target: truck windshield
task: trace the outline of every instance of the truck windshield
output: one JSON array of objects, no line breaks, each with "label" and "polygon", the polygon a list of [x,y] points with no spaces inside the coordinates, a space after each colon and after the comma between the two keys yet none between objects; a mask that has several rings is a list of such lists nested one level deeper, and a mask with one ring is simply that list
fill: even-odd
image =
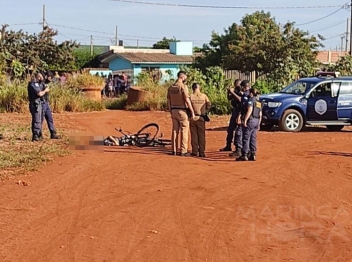
[{"label": "truck windshield", "polygon": [[304,94],[317,84],[319,82],[298,80],[289,85],[279,92],[280,93],[293,94],[302,95]]}]

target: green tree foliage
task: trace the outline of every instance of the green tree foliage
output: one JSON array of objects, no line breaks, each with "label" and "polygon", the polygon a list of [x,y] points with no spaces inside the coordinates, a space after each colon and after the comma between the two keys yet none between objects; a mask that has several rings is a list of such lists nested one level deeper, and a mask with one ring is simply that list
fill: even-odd
[{"label": "green tree foliage", "polygon": [[282,28],[269,13],[262,11],[258,11],[254,13],[244,16],[240,24],[234,23],[225,30],[223,35],[213,32],[210,43],[203,46],[203,56],[197,58],[195,64],[199,68],[204,72],[205,68],[212,66],[219,66],[226,69],[233,70],[238,70],[242,72],[256,72],[258,77],[263,75],[273,77],[274,81],[283,83],[291,80],[294,75],[304,76],[310,74],[315,65],[316,60],[317,50],[322,45],[320,41],[323,38],[309,35],[309,33],[294,27],[294,23],[287,22]]},{"label": "green tree foliage", "polygon": [[76,50],[74,51],[75,63],[75,68],[78,69],[79,69],[87,67],[97,67],[99,66],[99,62],[97,66],[92,66],[96,56],[92,56],[90,51],[86,50]]},{"label": "green tree foliage", "polygon": [[153,45],[153,49],[169,49],[169,46],[170,42],[179,42],[179,40],[178,40],[174,37],[169,39],[165,37],[163,37],[163,39],[154,44]]},{"label": "green tree foliage", "polygon": [[336,64],[337,65],[334,65],[330,66],[329,71],[336,71],[341,73],[341,75],[351,75],[352,73],[352,56],[350,55],[347,55],[340,57]]},{"label": "green tree foliage", "polygon": [[5,63],[7,68],[12,68],[13,63],[15,63],[17,69],[16,74],[18,74],[19,67],[18,62],[29,72],[31,70],[44,70],[48,69],[55,70],[70,70],[74,69],[74,64],[75,58],[72,51],[79,45],[75,42],[69,41],[65,41],[59,44],[54,41],[54,37],[57,36],[58,32],[50,27],[46,27],[38,34],[30,34],[21,30],[17,31],[7,30],[8,25],[3,25],[1,29],[0,49],[0,53],[5,54],[4,57]]}]

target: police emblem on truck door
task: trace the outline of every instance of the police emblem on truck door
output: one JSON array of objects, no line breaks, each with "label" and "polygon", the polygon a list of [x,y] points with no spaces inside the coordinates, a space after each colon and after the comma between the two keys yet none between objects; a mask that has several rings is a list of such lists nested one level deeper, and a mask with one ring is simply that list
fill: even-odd
[{"label": "police emblem on truck door", "polygon": [[325,100],[319,99],[321,100],[317,100],[315,104],[315,110],[317,114],[322,115],[326,113],[327,109],[327,104]]}]

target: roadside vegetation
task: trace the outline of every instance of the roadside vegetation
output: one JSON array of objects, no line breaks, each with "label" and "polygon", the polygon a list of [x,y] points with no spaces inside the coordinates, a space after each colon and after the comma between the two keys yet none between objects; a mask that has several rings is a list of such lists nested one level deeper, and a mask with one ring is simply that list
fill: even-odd
[{"label": "roadside vegetation", "polygon": [[31,133],[29,124],[9,122],[0,124],[0,180],[20,174],[25,174],[29,171],[33,171],[52,160],[54,157],[67,155],[71,152],[68,149],[68,139],[64,136],[63,140],[54,141],[47,141],[40,143],[31,143]]}]

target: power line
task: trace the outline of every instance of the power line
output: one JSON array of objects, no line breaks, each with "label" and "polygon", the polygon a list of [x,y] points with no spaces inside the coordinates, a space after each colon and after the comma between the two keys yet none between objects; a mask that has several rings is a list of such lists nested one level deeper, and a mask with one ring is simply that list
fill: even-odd
[{"label": "power line", "polygon": [[336,26],[339,25],[346,23],[346,21],[342,21],[337,23],[336,23],[330,26],[316,30],[308,32],[310,33],[313,33],[322,31]]},{"label": "power line", "polygon": [[13,24],[9,24],[9,26],[13,26],[26,25],[41,25],[41,23],[39,22],[35,23],[27,23]]},{"label": "power line", "polygon": [[54,24],[50,24],[53,26],[61,27],[75,30],[90,32],[92,32],[104,34],[112,35],[111,33],[99,31],[90,30],[78,28],[66,26]]},{"label": "power line", "polygon": [[300,26],[305,25],[319,21],[331,16],[341,10],[345,8],[345,6],[343,6],[333,12],[327,15],[317,19],[304,23],[300,24],[295,25],[297,26]]},{"label": "power line", "polygon": [[142,1],[122,0],[110,0],[112,1],[128,3],[136,4],[155,5],[164,6],[181,7],[202,8],[224,9],[309,9],[326,8],[330,8],[341,7],[341,5],[316,6],[290,6],[285,7],[281,6],[273,7],[265,7],[245,6],[219,6],[201,5],[197,5],[177,4],[170,4],[166,3],[150,2]]},{"label": "power line", "polygon": [[336,35],[323,39],[325,40],[322,41],[324,41],[338,37],[346,35],[344,34],[346,33],[341,33]]}]

